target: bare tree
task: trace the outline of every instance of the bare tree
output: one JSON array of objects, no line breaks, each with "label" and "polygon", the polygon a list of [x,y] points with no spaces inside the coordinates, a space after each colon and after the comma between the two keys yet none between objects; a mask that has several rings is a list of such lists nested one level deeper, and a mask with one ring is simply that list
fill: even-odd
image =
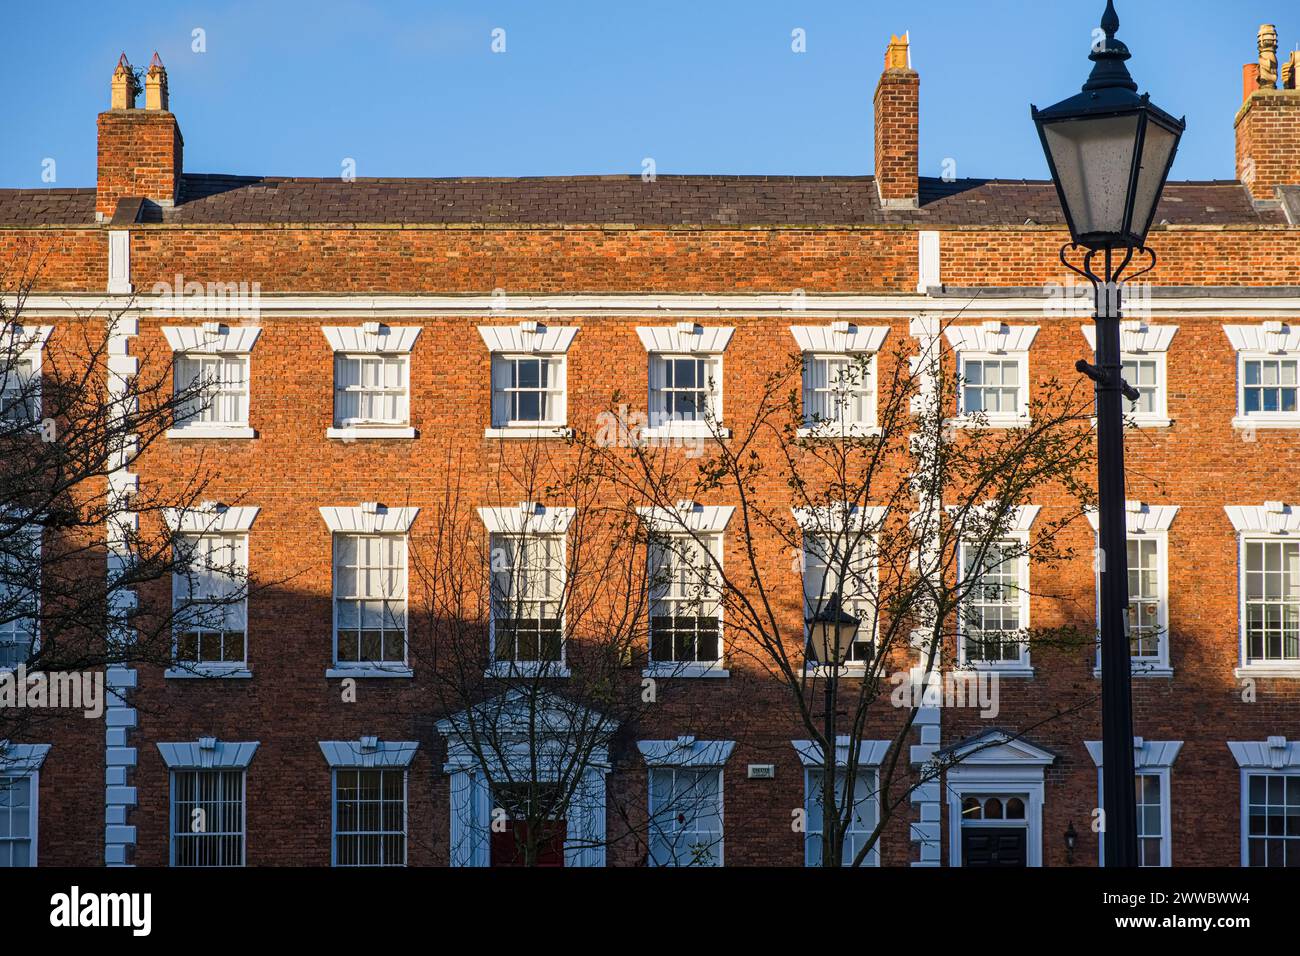
[{"label": "bare tree", "polygon": [[[727,621],[726,655],[746,658],[783,685],[808,740],[803,756],[819,794],[808,838],[809,860],[829,867],[864,864],[889,821],[923,783],[938,779],[959,758],[953,752],[913,770],[907,744],[918,714],[944,673],[975,679],[1022,660],[1033,646],[1092,644],[1096,635],[1072,627],[1029,629],[1020,606],[1029,591],[1020,568],[1046,568],[1075,558],[1061,534],[1092,501],[1086,473],[1094,448],[1088,417],[1092,396],[1054,380],[1036,384],[1034,400],[1012,427],[991,427],[982,383],[957,378],[955,355],[938,331],[922,340],[922,353],[862,354],[828,368],[807,368],[816,358],[794,355],[766,380],[741,419],[728,420],[729,432],[709,413],[702,416],[709,435],[698,458],[635,434],[615,448],[600,433],[575,436],[621,499],[658,516],[662,541],[676,563],[691,566]],[[726,554],[696,529],[682,502],[710,500],[734,505]],[[877,733],[888,734],[888,746],[863,768],[864,743]],[[790,607],[792,584],[802,590],[802,614]],[[1034,518],[1042,500],[1053,502],[1052,512]]]},{"label": "bare tree", "polygon": [[[40,247],[33,243],[0,267],[0,669],[10,683],[97,672],[114,665],[186,663],[185,635],[218,628],[233,636],[228,609],[242,606],[248,584],[243,564],[222,549],[195,547],[203,537],[207,472],[200,467],[167,488],[129,478],[132,465],[180,419],[196,414],[212,400],[212,383],[202,380],[173,387],[171,353],[124,355],[122,334],[133,322],[124,311],[90,310],[46,327],[26,317],[26,304],[40,278],[44,259]],[[0,741],[31,734],[33,722],[56,714],[27,707],[1,706]],[[177,522],[178,514],[199,515],[197,521]],[[161,592],[166,597],[150,604],[148,595]],[[179,582],[173,603],[172,579]],[[198,589],[186,594],[187,581]]]},{"label": "bare tree", "polygon": [[[459,459],[449,451],[443,472],[449,477],[437,506],[427,510],[411,543],[412,595],[424,605],[410,648],[430,677],[449,750],[474,766],[464,786],[453,780],[452,811],[460,820],[461,842],[449,848],[454,861],[540,866],[599,860],[611,841],[635,846],[648,856],[663,839],[661,821],[698,796],[686,791],[658,804],[653,820],[607,795],[602,777],[617,764],[632,766],[636,755],[628,744],[657,699],[654,680],[643,680],[654,573],[650,558],[652,539],[629,504],[608,497],[615,488],[597,469],[594,454],[582,446],[554,439],[505,443],[490,489],[466,484]],[[703,858],[711,848],[694,845],[689,852]],[[490,826],[483,827],[484,802],[490,805]]]}]

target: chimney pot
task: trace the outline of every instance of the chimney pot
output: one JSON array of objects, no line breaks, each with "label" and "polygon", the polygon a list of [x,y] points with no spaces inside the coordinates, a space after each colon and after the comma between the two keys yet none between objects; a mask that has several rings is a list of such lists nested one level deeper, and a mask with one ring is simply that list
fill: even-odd
[{"label": "chimney pot", "polygon": [[116,110],[134,108],[138,91],[134,72],[123,51],[112,76],[110,108]]},{"label": "chimney pot", "polygon": [[146,110],[161,110],[165,111],[169,109],[168,83],[166,70],[156,50],[145,78]]}]

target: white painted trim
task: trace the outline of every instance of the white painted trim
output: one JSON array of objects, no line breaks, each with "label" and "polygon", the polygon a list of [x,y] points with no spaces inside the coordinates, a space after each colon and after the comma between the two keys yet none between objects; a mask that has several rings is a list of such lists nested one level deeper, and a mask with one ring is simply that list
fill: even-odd
[{"label": "white painted trim", "polygon": [[692,736],[681,736],[671,740],[640,740],[636,745],[647,765],[651,767],[699,768],[712,767],[724,767],[731,755],[737,742],[730,740],[699,740]]},{"label": "white painted trim", "polygon": [[925,230],[918,233],[918,274],[917,293],[927,294],[928,288],[941,286],[941,265],[940,232]]},{"label": "white painted trim", "polygon": [[735,510],[734,506],[704,506],[689,502],[682,502],[686,507],[671,509],[659,507],[638,507],[637,511],[643,521],[655,531],[662,534],[721,534],[726,528]]},{"label": "white painted trim", "polygon": [[1227,746],[1238,766],[1243,769],[1267,771],[1274,770],[1300,769],[1300,741],[1289,741],[1285,736],[1272,736],[1262,741],[1228,741]]},{"label": "white painted trim", "polygon": [[248,531],[259,513],[260,507],[229,507],[213,502],[201,502],[198,506],[190,509],[170,508],[163,509],[164,520],[171,531],[189,534],[218,534]]},{"label": "white painted trim", "polygon": [[861,507],[857,505],[840,504],[791,509],[796,524],[805,532],[861,531],[878,527],[884,519],[889,508],[882,506],[873,506]]},{"label": "white painted trim", "polygon": [[330,531],[336,533],[361,534],[404,534],[408,532],[420,509],[416,507],[392,508],[376,503],[368,503],[353,507],[320,507],[320,513]]},{"label": "white painted trim", "polygon": [[1291,353],[1300,352],[1300,327],[1294,327],[1282,322],[1271,321],[1253,325],[1223,325],[1223,329],[1234,349],[1239,352],[1251,352],[1274,357]]},{"label": "white painted trim", "polygon": [[684,322],[674,326],[658,327],[637,327],[636,332],[645,350],[650,353],[683,354],[692,355],[724,353],[733,337],[734,327],[703,327],[697,324]]},{"label": "white painted trim", "polygon": [[[795,297],[788,293],[716,294],[630,293],[511,295],[511,313],[581,318],[597,314],[670,318],[746,317],[774,314],[836,319],[867,315],[890,317],[900,314],[968,320],[1002,319],[1011,315],[1039,319],[1051,301],[1039,295],[1002,295],[979,298],[906,294],[809,293]],[[421,316],[477,316],[500,321],[500,296],[469,294],[442,294],[260,293],[259,314],[311,318],[368,316],[396,319]],[[1233,314],[1251,318],[1300,317],[1300,296],[1208,294],[1152,297],[1143,304],[1153,313],[1177,317],[1220,317]],[[171,294],[112,295],[70,292],[31,295],[24,304],[25,314],[74,317],[88,310],[124,311],[129,317],[147,313],[172,300]],[[193,310],[218,314],[230,306],[226,296],[186,296]],[[1075,307],[1064,312],[1086,320],[1092,311],[1091,297],[1079,297]],[[0,297],[8,308],[16,304],[13,295]]]},{"label": "white painted trim", "polygon": [[[1153,741],[1135,736],[1133,740],[1135,769],[1166,769],[1172,767],[1183,747],[1184,741]],[[1103,743],[1099,741],[1085,741],[1084,745],[1095,765],[1100,768],[1103,764]]]},{"label": "white painted trim", "polygon": [[161,328],[161,332],[174,352],[189,354],[242,354],[251,353],[262,331],[259,326],[229,326],[223,323],[211,322],[196,326],[170,326]]},{"label": "white painted trim", "polygon": [[550,326],[532,321],[524,321],[512,326],[478,326],[477,330],[490,352],[505,352],[563,354],[567,352],[579,330],[578,326]]},{"label": "white painted trim", "polygon": [[536,440],[551,439],[566,440],[572,437],[573,429],[563,426],[545,425],[543,426],[511,426],[495,428],[489,427],[484,429],[484,438],[500,440]]},{"label": "white painted trim", "polygon": [[1011,353],[1024,353],[1029,351],[1040,329],[1038,325],[1026,326],[1013,326],[995,321],[989,321],[977,326],[962,326],[950,325],[943,331],[954,351],[986,353],[991,356],[1005,356]]},{"label": "white painted trim", "polygon": [[[1121,325],[1121,352],[1146,357],[1151,353],[1166,353],[1179,327],[1175,325],[1150,325],[1143,320],[1122,320]],[[1092,351],[1096,352],[1096,325],[1082,325],[1081,331]]]},{"label": "white painted trim", "polygon": [[890,326],[860,326],[849,323],[834,323],[826,326],[791,326],[790,330],[801,352],[840,354],[878,352],[890,330]]},{"label": "white painted trim", "polygon": [[1004,794],[1018,796],[1025,800],[1027,837],[1026,863],[1028,867],[1042,867],[1042,812],[1045,792],[1044,769],[1056,759],[1054,755],[1023,740],[1013,738],[1005,732],[993,730],[951,749],[954,756],[959,761],[946,770],[946,786],[949,810],[949,866],[961,867],[962,800],[966,794]]},{"label": "white painted trim", "polygon": [[106,292],[113,295],[128,295],[132,293],[130,257],[130,232],[126,230],[109,230],[108,235],[108,266]]},{"label": "white painted trim", "polygon": [[247,769],[261,742],[231,742],[221,741],[214,737],[205,737],[193,742],[164,743],[159,741],[156,745],[169,770],[222,769]]},{"label": "white painted trim", "polygon": [[576,509],[567,507],[550,508],[535,502],[522,502],[512,507],[481,507],[476,510],[489,533],[521,535],[527,534],[548,535],[564,535],[576,514]]},{"label": "white painted trim", "polygon": [[[1127,534],[1132,535],[1167,532],[1180,507],[1173,505],[1153,505],[1133,500],[1126,500],[1126,518]],[[1084,514],[1095,533],[1099,528],[1099,517],[1096,508],[1088,508]]]},{"label": "white painted trim", "polygon": [[341,440],[346,442],[372,440],[409,440],[417,437],[417,432],[414,427],[404,426],[357,426],[344,428],[333,427],[327,428],[325,438]]},{"label": "white painted trim", "polygon": [[165,437],[171,440],[245,440],[257,438],[254,428],[243,426],[225,426],[206,424],[188,425],[170,428],[166,431]]},{"label": "white painted trim", "polygon": [[6,740],[0,740],[0,774],[11,776],[21,776],[39,771],[42,767],[51,748],[50,744],[16,744]]},{"label": "white painted trim", "polygon": [[317,741],[328,765],[333,769],[345,769],[356,768],[369,769],[378,768],[389,769],[409,767],[419,745],[415,742],[393,741],[382,741],[375,737],[363,737],[354,741]]},{"label": "white painted trim", "polygon": [[422,328],[417,326],[392,327],[382,323],[368,322],[358,326],[326,326],[321,328],[333,351],[356,354],[387,354],[411,352]]},{"label": "white painted trim", "polygon": [[[858,743],[858,751],[857,766],[877,769],[885,761],[893,741],[860,739]],[[821,768],[824,764],[820,743],[810,740],[792,740],[791,742],[803,766]],[[835,763],[837,767],[846,767],[848,763],[848,751],[853,739],[848,735],[837,735],[835,745]]]}]

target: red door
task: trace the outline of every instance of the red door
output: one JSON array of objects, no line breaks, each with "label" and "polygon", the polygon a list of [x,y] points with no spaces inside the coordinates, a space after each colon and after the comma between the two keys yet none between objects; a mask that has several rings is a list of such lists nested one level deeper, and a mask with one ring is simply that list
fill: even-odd
[{"label": "red door", "polygon": [[[490,842],[490,859],[492,867],[512,867],[524,865],[524,848],[528,832],[527,820],[505,820],[505,830],[492,830]],[[562,867],[564,863],[564,846],[567,829],[565,820],[547,820],[538,843],[535,867]]]}]

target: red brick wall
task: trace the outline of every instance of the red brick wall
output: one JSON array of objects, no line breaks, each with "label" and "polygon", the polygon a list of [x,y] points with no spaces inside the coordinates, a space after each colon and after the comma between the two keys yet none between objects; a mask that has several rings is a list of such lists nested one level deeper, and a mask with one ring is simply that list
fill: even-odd
[{"label": "red brick wall", "polygon": [[[330,539],[317,507],[373,500],[423,507],[414,535],[445,486],[444,453],[455,448],[479,504],[513,503],[498,485],[508,452],[481,436],[488,417],[488,354],[473,327],[498,320],[464,316],[405,322],[424,326],[412,357],[412,441],[342,443],[324,439],[331,416],[331,353],[315,319],[267,318],[252,357],[251,441],[165,443],[147,452],[138,469],[146,486],[174,481],[200,467],[214,471],[210,497],[262,507],[249,539],[253,571],[278,579],[249,609],[251,681],[177,681],[148,670],[140,675],[136,827],[139,863],[167,862],[167,775],[154,742],[217,737],[263,742],[249,772],[249,863],[328,863],[330,775],[316,741],[372,735],[422,744],[410,774],[410,862],[445,862],[448,807],[439,740],[424,678],[364,681],[357,704],[341,703],[338,682],[323,677],[331,656]],[[916,282],[916,234],[912,229],[349,229],[144,227],[132,230],[133,281],[142,293],[155,281],[258,281],[265,291],[521,292],[732,291],[911,292]],[[1235,357],[1217,317],[1170,317],[1180,328],[1168,355],[1170,427],[1129,437],[1130,497],[1182,507],[1170,531],[1171,613],[1174,678],[1135,680],[1137,734],[1187,742],[1172,772],[1175,864],[1235,864],[1238,857],[1238,771],[1223,741],[1293,733],[1297,682],[1262,679],[1257,703],[1245,704],[1231,672],[1237,660],[1236,542],[1222,505],[1293,499],[1300,454],[1292,432],[1260,430],[1250,444],[1229,425],[1235,398]],[[791,811],[802,805],[802,775],[789,740],[804,737],[782,689],[736,654],[730,681],[666,681],[661,706],[635,732],[643,740],[688,733],[740,741],[726,771],[727,862],[798,864],[803,842],[790,828]],[[1095,839],[1087,825],[1096,802],[1096,773],[1081,741],[1099,738],[1090,653],[1042,650],[1034,680],[1005,680],[999,727],[1032,727],[1057,708],[1071,713],[1029,733],[1061,758],[1049,771],[1043,840],[1046,863],[1062,863],[1064,826],[1071,821],[1081,835],[1080,864],[1094,860]],[[1300,279],[1300,254],[1285,229],[1158,229],[1156,284],[1283,285]],[[58,739],[42,780],[41,855],[46,862],[100,862],[103,726],[86,721]],[[1037,285],[1067,277],[1056,260],[1059,231],[1027,229],[943,229],[943,281],[953,285]],[[570,415],[590,416],[616,389],[644,402],[646,356],[633,328],[647,319],[594,317],[564,320],[582,327],[569,354]],[[724,365],[728,414],[743,414],[744,400],[793,349],[788,317],[741,317]],[[107,271],[102,230],[0,231],[0,249],[38,242],[50,251],[44,289],[100,291]],[[1090,622],[1095,604],[1090,560],[1035,574],[1034,620]],[[1087,350],[1077,319],[1044,319],[1030,359],[1033,380],[1075,376],[1071,364]],[[624,772],[611,776],[611,797],[643,809],[647,784],[639,755],[622,752]],[[917,856],[905,830],[913,811],[904,808],[884,840],[885,862],[901,864]],[[146,317],[131,352],[156,359],[167,352],[158,325],[195,323]],[[961,711],[944,713],[945,744],[989,725]],[[797,628],[798,580],[792,576],[781,588],[783,612]],[[775,781],[745,780],[749,762],[776,763]],[[885,710],[870,735],[888,738],[898,714]],[[638,861],[633,842],[613,846],[610,861]],[[1092,532],[1081,522],[1073,539],[1082,552],[1092,551]],[[905,337],[908,316],[898,315],[886,347]],[[77,754],[78,771],[66,770],[65,754]]]},{"label": "red brick wall", "polygon": [[1300,90],[1262,89],[1254,92],[1243,105],[1236,119],[1236,166],[1238,178],[1244,183],[1256,199],[1274,199],[1275,186],[1300,184]]},{"label": "red brick wall", "polygon": [[874,98],[875,177],[881,197],[886,200],[916,199],[919,194],[918,172],[919,166],[919,73],[909,69],[887,69],[881,76]]},{"label": "red brick wall", "polygon": [[175,201],[182,171],[183,142],[175,116],[169,111],[107,110],[98,117],[98,166],[96,211],[106,217],[112,217],[119,199],[126,197],[141,197],[167,205]]}]

